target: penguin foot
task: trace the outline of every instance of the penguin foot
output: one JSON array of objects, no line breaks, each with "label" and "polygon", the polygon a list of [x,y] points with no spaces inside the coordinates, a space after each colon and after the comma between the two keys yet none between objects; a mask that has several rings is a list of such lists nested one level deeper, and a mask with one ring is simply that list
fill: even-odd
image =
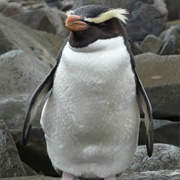
[{"label": "penguin foot", "polygon": [[103,179],[105,180],[116,180],[116,176],[110,176],[105,178]]},{"label": "penguin foot", "polygon": [[62,175],[62,179],[60,180],[75,180],[75,177],[71,174],[69,174],[65,172],[63,172]]}]

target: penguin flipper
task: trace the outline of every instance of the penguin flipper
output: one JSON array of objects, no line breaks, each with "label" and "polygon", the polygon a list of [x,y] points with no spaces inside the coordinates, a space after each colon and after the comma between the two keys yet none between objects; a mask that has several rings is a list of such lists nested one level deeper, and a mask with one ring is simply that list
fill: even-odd
[{"label": "penguin flipper", "polygon": [[147,138],[146,142],[147,152],[149,157],[152,156],[153,150],[154,135],[153,132],[153,123],[152,110],[150,102],[146,93],[143,86],[141,81],[140,80],[136,72],[135,73],[137,85],[137,93],[138,99],[144,113],[144,118],[146,130]]},{"label": "penguin flipper", "polygon": [[30,104],[25,120],[22,133],[22,144],[25,145],[27,144],[29,138],[30,132],[32,128],[32,124],[35,116],[37,112],[38,107],[47,93],[52,89],[54,73],[55,73],[57,66],[57,64],[50,72],[46,77],[44,80],[38,87],[33,94],[31,100]]}]

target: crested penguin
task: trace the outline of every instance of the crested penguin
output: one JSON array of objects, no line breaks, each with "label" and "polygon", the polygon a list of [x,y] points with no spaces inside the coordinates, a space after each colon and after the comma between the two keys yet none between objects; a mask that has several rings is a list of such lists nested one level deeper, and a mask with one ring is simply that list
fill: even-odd
[{"label": "crested penguin", "polygon": [[134,58],[130,48],[127,35],[124,26],[127,20],[126,14],[129,13],[124,9],[114,9],[100,5],[87,5],[68,12],[67,11],[66,27],[70,30],[70,34],[60,51],[57,59],[57,63],[34,93],[32,97],[23,128],[22,139],[23,144],[26,144],[32,127],[32,123],[38,107],[45,96],[50,91],[48,98],[43,107],[40,123],[45,134],[47,147],[47,151],[53,166],[57,172],[63,171],[62,180],[71,180],[76,177],[95,178],[103,178],[106,180],[112,180],[116,179],[116,175],[121,173],[128,168],[133,159],[137,145],[140,119],[140,105],[146,118],[144,118],[146,130],[146,143],[148,156],[151,156],[153,151],[153,140],[152,111],[150,103],[142,84],[136,72]]}]

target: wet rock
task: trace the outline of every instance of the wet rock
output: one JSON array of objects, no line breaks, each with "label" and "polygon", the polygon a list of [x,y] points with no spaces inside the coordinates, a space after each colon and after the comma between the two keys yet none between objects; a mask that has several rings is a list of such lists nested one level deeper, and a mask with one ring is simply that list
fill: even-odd
[{"label": "wet rock", "polygon": [[165,18],[153,5],[144,3],[142,2],[137,2],[133,7],[133,9],[131,13],[130,13],[131,15],[129,19],[128,23],[126,27],[128,34],[131,40],[136,41],[142,41],[146,35],[151,34],[158,36],[163,30],[165,26],[166,20],[165,22]]},{"label": "wet rock", "polygon": [[165,17],[165,19],[167,19],[168,13],[168,12],[165,1],[163,0],[154,0],[154,4],[153,5],[161,14],[161,15]]},{"label": "wet rock", "polygon": [[16,14],[24,13],[25,11],[25,10],[21,4],[19,3],[14,2],[10,2],[10,4],[9,2],[3,10],[2,13],[6,16],[12,16]]},{"label": "wet rock", "polygon": [[36,58],[25,53],[21,50],[14,50],[0,56],[0,113],[0,118],[4,119],[10,128],[21,128],[24,121],[24,117],[26,113],[27,109],[29,105],[29,98],[32,93],[42,81],[50,70],[50,67]]},{"label": "wet rock", "polygon": [[12,137],[4,121],[2,120],[0,120],[0,178],[7,177],[25,176],[26,175],[25,172],[23,165],[21,162],[20,158]]},{"label": "wet rock", "polygon": [[180,1],[178,0],[167,0],[165,1],[168,11],[168,20],[176,20],[180,18]]},{"label": "wet rock", "polygon": [[0,14],[0,25],[1,23],[0,30],[0,40],[1,38],[0,45],[0,54],[2,54],[11,50],[16,49],[21,49],[25,52],[32,56],[35,56],[42,61],[52,66],[53,66],[56,61],[56,57],[60,47],[62,46],[64,39],[45,32],[36,31],[15,21]]},{"label": "wet rock", "polygon": [[180,158],[180,148],[172,145],[164,144],[154,144],[154,149],[152,157],[148,158],[147,153],[146,146],[138,146],[133,162],[130,167],[130,170],[142,172],[145,171],[152,171],[167,170],[165,169],[172,170],[176,170],[180,168],[179,160]]},{"label": "wet rock", "polygon": [[135,57],[136,59],[136,67],[138,74],[144,85],[151,102],[154,116],[154,118],[159,119],[174,119],[179,120],[180,113],[179,109],[180,105],[180,73],[179,69],[180,65],[180,56],[178,55],[166,56],[161,56],[150,53],[144,53],[146,54],[139,55]]},{"label": "wet rock", "polygon": [[162,33],[160,37],[161,37],[161,38],[164,42],[164,46],[162,48],[160,52],[160,55],[165,55],[180,54],[180,35],[179,37],[180,33],[180,25],[176,25],[178,26],[173,26],[169,28],[169,29]]},{"label": "wet rock", "polygon": [[44,175],[51,176],[59,176],[55,171],[47,154],[46,148],[46,144],[44,136],[44,133],[41,128],[33,128],[31,132],[31,133],[28,145],[27,146],[23,146],[21,142],[21,130],[16,129],[12,129],[11,132],[12,134],[20,155],[22,161],[26,163],[26,164],[37,172],[39,173],[43,173]]},{"label": "wet rock", "polygon": [[159,38],[154,35],[149,35],[147,36],[146,36],[144,40],[141,42],[140,46],[143,52],[149,52],[153,53],[158,54],[158,53],[161,48],[163,44],[163,43]]}]

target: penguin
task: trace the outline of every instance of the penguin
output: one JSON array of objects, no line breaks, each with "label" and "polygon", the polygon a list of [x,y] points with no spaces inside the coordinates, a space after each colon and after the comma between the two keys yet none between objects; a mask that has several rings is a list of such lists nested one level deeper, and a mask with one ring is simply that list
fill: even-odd
[{"label": "penguin", "polygon": [[62,180],[71,180],[76,177],[91,178],[103,178],[106,180],[115,180],[117,174],[121,173],[128,168],[132,161],[137,147],[140,119],[140,109],[143,109],[146,132],[145,136],[148,156],[151,157],[153,150],[153,133],[152,110],[150,102],[142,84],[136,72],[134,57],[131,51],[125,27],[128,12],[124,9],[119,8],[114,9],[101,5],[86,5],[71,11],[67,12],[66,27],[70,30],[70,34],[59,52],[56,65],[54,67],[34,93],[32,97],[25,121],[22,134],[22,142],[25,146],[28,141],[33,120],[36,114],[38,108],[45,96],[49,93],[48,98],[43,107],[40,122],[45,135],[47,151],[53,166],[57,172],[62,171]]}]

